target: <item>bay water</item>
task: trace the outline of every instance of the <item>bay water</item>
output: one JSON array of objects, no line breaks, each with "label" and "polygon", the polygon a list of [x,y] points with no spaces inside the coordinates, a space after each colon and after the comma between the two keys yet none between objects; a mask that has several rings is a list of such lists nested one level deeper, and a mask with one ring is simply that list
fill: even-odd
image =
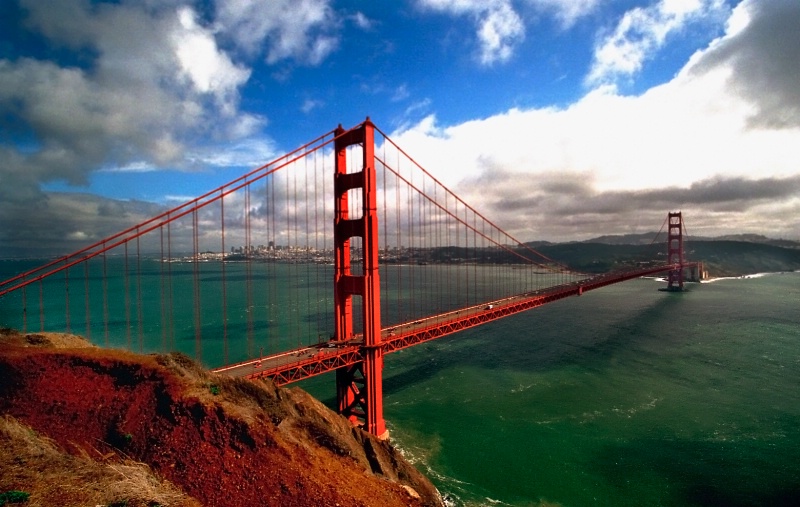
[{"label": "bay water", "polygon": [[[707,506],[800,505],[800,272],[689,284],[685,293],[658,292],[662,284],[650,279],[635,280],[597,290],[386,356],[384,376],[384,413],[393,443],[437,485],[450,506],[612,505],[617,506]],[[145,352],[165,346],[193,354],[192,309],[174,315],[176,332],[163,339],[156,311],[132,336],[127,322],[117,315],[109,346],[127,346],[143,335]],[[239,322],[253,306],[234,288],[228,294],[230,335],[251,326],[269,325],[271,313],[250,324]],[[335,389],[332,374],[297,384],[332,406]],[[0,325],[21,328],[20,317],[7,298],[0,302]],[[222,363],[221,347],[213,341],[204,345],[204,362],[211,367]],[[230,361],[253,355],[253,343],[245,346],[231,338]],[[98,294],[100,276],[77,284],[72,293],[84,285],[87,293]],[[18,263],[0,262],[1,279],[20,271]],[[94,329],[92,340],[103,346],[102,333]],[[31,289],[30,300],[49,292]],[[33,313],[28,319],[30,328],[40,325]],[[115,291],[115,282],[106,282],[103,291]],[[274,312],[295,311],[283,303]],[[220,325],[204,317],[203,327]],[[44,324],[56,330],[62,322]],[[331,297],[322,289],[315,297]],[[295,331],[283,328],[279,334],[288,335]],[[227,276],[238,277],[233,267]],[[105,312],[119,314],[113,306]]]},{"label": "bay water", "polygon": [[434,480],[451,505],[674,506],[754,506],[800,505],[800,272],[693,284],[683,294],[656,291],[662,285],[650,280],[636,280],[595,291],[387,357],[385,379],[385,415],[394,441]]}]

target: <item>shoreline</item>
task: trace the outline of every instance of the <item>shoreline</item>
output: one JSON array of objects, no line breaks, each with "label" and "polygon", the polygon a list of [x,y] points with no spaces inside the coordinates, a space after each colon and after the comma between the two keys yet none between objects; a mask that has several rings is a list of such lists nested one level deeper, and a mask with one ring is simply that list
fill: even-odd
[{"label": "shoreline", "polygon": [[751,279],[760,278],[768,276],[788,275],[795,274],[800,273],[800,272],[796,271],[778,271],[774,272],[764,272],[740,275],[739,276],[713,277],[706,280],[702,280],[700,283],[706,284],[707,283],[713,283],[721,281],[730,280],[734,280]]}]

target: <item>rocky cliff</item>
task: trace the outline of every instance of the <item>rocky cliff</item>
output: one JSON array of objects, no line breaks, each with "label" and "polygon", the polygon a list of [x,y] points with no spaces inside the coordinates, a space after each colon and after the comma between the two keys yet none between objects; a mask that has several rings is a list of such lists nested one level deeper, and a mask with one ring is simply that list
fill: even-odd
[{"label": "rocky cliff", "polygon": [[0,493],[11,491],[29,492],[32,505],[196,505],[233,507],[258,505],[281,506],[434,506],[442,504],[436,488],[389,444],[356,428],[303,391],[210,374],[183,355],[143,355],[97,348],[77,337],[47,334],[22,334],[7,330],[0,332],[0,414],[4,415],[0,432]]}]

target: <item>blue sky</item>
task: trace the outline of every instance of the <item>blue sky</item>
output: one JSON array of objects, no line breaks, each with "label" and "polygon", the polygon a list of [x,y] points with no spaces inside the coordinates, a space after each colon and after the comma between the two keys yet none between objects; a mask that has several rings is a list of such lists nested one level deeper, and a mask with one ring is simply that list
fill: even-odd
[{"label": "blue sky", "polygon": [[695,234],[758,233],[800,240],[800,30],[800,4],[795,0],[413,0],[386,2],[315,0],[252,1],[120,0],[116,2],[5,0],[0,7],[0,254],[23,253],[32,238],[55,243],[61,235],[91,238],[99,202],[129,207],[119,226],[217,186],[341,124],[351,127],[368,116],[429,170],[493,220],[523,240],[577,240],[604,234],[640,232],[657,228],[668,210],[683,209]]}]

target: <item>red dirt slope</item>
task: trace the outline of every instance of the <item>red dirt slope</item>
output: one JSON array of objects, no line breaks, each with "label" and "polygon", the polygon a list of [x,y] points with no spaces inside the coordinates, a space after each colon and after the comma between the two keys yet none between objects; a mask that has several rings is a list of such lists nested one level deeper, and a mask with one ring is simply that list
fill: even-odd
[{"label": "red dirt slope", "polygon": [[56,340],[44,335],[26,335],[5,331],[0,338],[0,414],[10,415],[50,438],[72,454],[107,455],[111,451],[148,464],[153,470],[204,505],[233,507],[258,505],[281,506],[335,505],[346,506],[441,506],[439,495],[429,481],[387,444],[353,427],[345,420],[299,389],[280,389],[266,383],[256,383],[209,374],[182,355],[146,356],[95,348],[54,348]]}]

